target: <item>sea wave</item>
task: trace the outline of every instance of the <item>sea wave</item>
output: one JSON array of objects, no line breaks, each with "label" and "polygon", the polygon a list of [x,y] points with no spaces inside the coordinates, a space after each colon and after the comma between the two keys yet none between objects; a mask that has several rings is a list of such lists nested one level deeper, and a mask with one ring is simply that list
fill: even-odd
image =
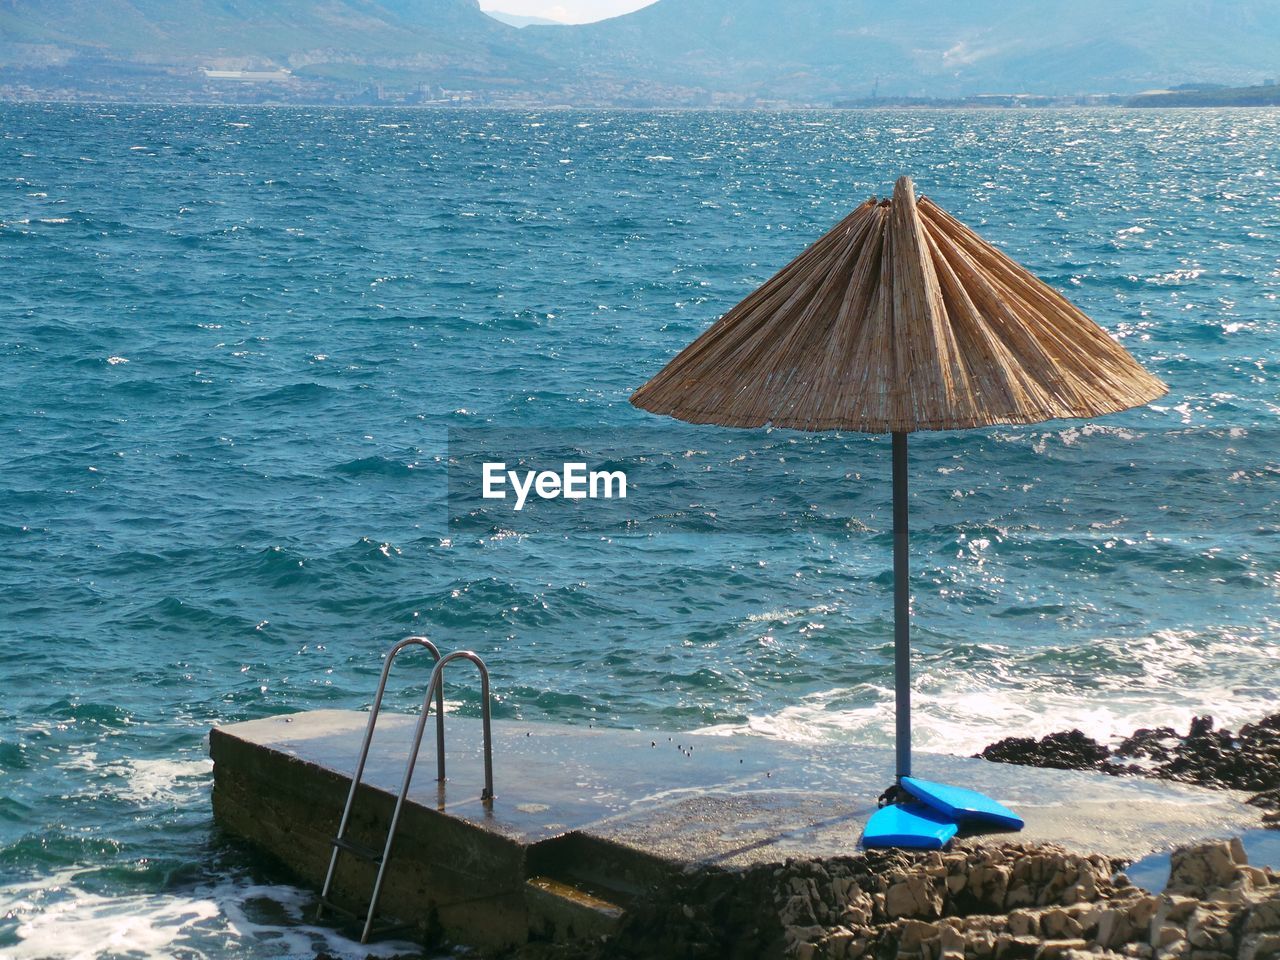
[{"label": "sea wave", "polygon": [[224,955],[219,943],[234,942],[238,954],[269,958],[295,958],[325,955],[344,960],[421,955],[420,945],[391,939],[363,945],[328,927],[306,922],[315,909],[315,899],[290,885],[256,883],[242,877],[178,890],[111,895],[96,890],[92,874],[66,869],[40,880],[8,885],[0,893],[0,957],[6,960],[95,960],[128,955],[148,960],[180,956],[203,960]]},{"label": "sea wave", "polygon": [[[414,633],[488,660],[499,717],[630,727],[729,730],[857,745],[890,742],[892,651],[890,456],[888,437],[695,427],[636,411],[627,398],[679,350],[869,194],[883,195],[899,173],[1066,293],[1172,387],[1165,400],[1099,421],[915,434],[910,439],[915,688],[920,749],[970,753],[996,738],[1077,726],[1102,739],[1206,712],[1231,725],[1270,711],[1280,643],[1280,472],[1276,369],[1280,284],[1271,243],[1280,116],[1264,111],[1041,111],[737,113],[394,111],[0,104],[0,123],[21,170],[0,202],[0,500],[0,673],[6,680],[0,711],[0,895],[15,912],[0,924],[0,955],[73,957],[129,934],[153,954],[210,957],[348,949],[306,926],[305,896],[239,854],[212,829],[204,738],[210,726],[300,709],[367,705],[389,644]],[[575,458],[635,472],[636,497],[572,526],[554,509],[532,528],[491,500],[452,513],[449,458],[466,451],[544,467]],[[387,694],[391,709],[418,709],[427,671],[407,663]],[[450,682],[451,710],[478,711],[475,677],[461,670]]]}]

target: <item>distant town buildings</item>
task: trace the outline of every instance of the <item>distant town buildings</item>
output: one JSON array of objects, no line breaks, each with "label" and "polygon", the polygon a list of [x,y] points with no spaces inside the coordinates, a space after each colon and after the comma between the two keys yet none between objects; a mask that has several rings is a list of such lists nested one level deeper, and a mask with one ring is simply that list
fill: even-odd
[{"label": "distant town buildings", "polygon": [[284,82],[293,79],[290,71],[285,69],[252,71],[248,70],[223,70],[205,69],[203,72],[206,79],[256,83],[261,82]]}]

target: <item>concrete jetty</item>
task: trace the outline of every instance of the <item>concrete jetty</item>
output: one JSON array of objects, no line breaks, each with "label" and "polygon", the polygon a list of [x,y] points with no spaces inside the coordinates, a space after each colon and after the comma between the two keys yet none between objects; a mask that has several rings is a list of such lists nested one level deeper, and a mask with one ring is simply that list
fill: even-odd
[{"label": "concrete jetty", "polygon": [[[631,903],[654,886],[700,868],[734,870],[788,859],[856,855],[862,827],[894,770],[892,750],[854,745],[800,744],[754,737],[662,733],[505,721],[493,724],[496,800],[483,804],[480,723],[451,715],[448,719],[448,781],[436,783],[433,737],[426,738],[388,872],[380,912],[416,928],[418,934],[497,950],[540,938],[561,939],[606,935],[616,928]],[[1074,852],[1133,858],[1184,843],[1236,833],[1258,826],[1261,812],[1242,803],[1243,794],[1102,774],[1019,767],[943,755],[917,754],[916,775],[980,789],[1012,807],[1027,820],[1023,833],[959,837],[960,846],[991,840],[1055,841]],[[368,715],[355,711],[319,710],[234,724],[211,731],[215,817],[222,827],[281,860],[305,882],[320,886]],[[349,834],[361,844],[380,848],[404,768],[415,717],[382,714]],[[334,898],[355,912],[363,912],[373,881],[373,865],[345,856],[335,882]]]}]

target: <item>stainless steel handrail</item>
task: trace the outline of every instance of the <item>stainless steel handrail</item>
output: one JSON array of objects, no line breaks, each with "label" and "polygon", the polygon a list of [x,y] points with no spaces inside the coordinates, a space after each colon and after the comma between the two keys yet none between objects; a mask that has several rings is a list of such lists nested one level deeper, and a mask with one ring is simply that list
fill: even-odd
[{"label": "stainless steel handrail", "polygon": [[[330,892],[340,852],[339,842],[345,838],[355,800],[362,778],[392,665],[399,654],[409,647],[416,646],[424,647],[433,657],[435,664],[432,675],[433,683],[442,658],[439,648],[426,637],[412,636],[396,643],[387,654],[371,709],[348,796],[339,825],[321,895],[321,902],[317,910],[317,919],[322,916],[325,902]],[[443,691],[441,686],[437,691],[437,763],[439,779],[444,779],[444,732]],[[428,704],[434,686],[428,685]],[[421,725],[418,740],[420,746]]]},{"label": "stainless steel handrail", "polygon": [[[481,689],[485,785],[480,800],[489,807],[494,799],[492,761],[490,689],[488,670],[482,659],[472,651],[456,651],[439,659],[434,667],[422,710],[418,720],[401,787],[390,823],[360,942],[366,943],[371,930],[404,803],[410,788],[418,754],[433,695],[437,698],[438,731],[442,730],[443,704],[443,672],[446,665],[456,659],[467,659],[477,666],[481,680]],[[442,745],[438,752],[438,780],[445,781],[444,753]]]}]

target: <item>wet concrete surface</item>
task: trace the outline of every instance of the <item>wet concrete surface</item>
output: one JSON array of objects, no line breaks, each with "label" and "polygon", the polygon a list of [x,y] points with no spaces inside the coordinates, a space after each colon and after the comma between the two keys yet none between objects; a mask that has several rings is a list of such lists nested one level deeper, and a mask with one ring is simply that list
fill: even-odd
[{"label": "wet concrete surface", "polygon": [[[526,847],[575,833],[687,866],[741,867],[793,857],[828,857],[856,853],[863,825],[893,774],[893,751],[850,744],[800,744],[753,737],[661,733],[508,721],[494,722],[495,801],[489,808],[482,802],[481,729],[478,721],[448,716],[447,784],[436,784],[433,725],[427,728],[410,797],[414,804]],[[1023,816],[1027,826],[1020,834],[984,834],[987,838],[1058,842],[1076,852],[1135,858],[1182,843],[1234,834],[1259,825],[1261,811],[1243,804],[1244,794],[1098,773],[1037,769],[934,754],[917,754],[914,775],[985,791]],[[237,749],[277,754],[349,779],[368,714],[338,710],[320,710],[235,724],[216,731],[214,757],[218,763],[217,737],[237,741]],[[393,793],[399,789],[415,717],[383,714],[364,779],[373,787]],[[961,845],[982,838],[960,837]]]}]

